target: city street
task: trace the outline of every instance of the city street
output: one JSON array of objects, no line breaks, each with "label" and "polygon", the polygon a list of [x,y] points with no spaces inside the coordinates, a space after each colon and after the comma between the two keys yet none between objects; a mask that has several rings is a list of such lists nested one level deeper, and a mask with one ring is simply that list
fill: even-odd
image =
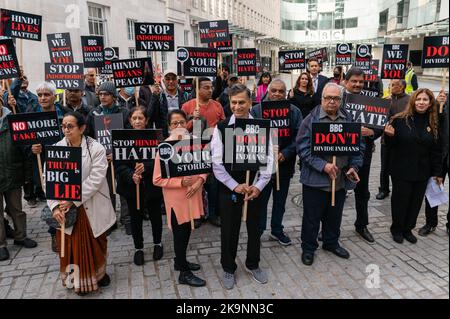
[{"label": "city street", "polygon": [[[134,250],[131,236],[126,236],[123,226],[109,236],[108,249],[109,254],[107,272],[113,278],[110,286],[85,297],[80,297],[64,288],[59,279],[59,261],[57,255],[51,251],[50,237],[45,223],[39,219],[43,204],[31,210],[24,201],[24,209],[28,215],[28,235],[39,243],[38,248],[27,250],[13,245],[12,240],[8,240],[11,259],[0,263],[0,298],[52,298],[56,299],[75,298],[134,298],[162,299],[263,298],[410,298],[417,299],[440,298],[449,299],[449,238],[445,230],[447,206],[439,207],[439,225],[436,232],[426,238],[418,237],[419,241],[414,245],[406,242],[400,246],[392,240],[389,230],[390,222],[390,200],[379,201],[373,198],[377,192],[380,163],[379,146],[378,142],[371,174],[370,229],[376,240],[376,244],[370,245],[363,241],[354,231],[355,212],[353,195],[347,198],[342,226],[341,244],[351,252],[351,259],[344,260],[320,249],[316,253],[315,263],[310,268],[301,263],[300,236],[302,209],[300,197],[301,189],[297,174],[292,181],[284,223],[286,231],[293,241],[293,246],[282,247],[276,242],[270,240],[267,231],[263,237],[261,253],[261,266],[268,271],[269,283],[263,286],[253,281],[244,270],[246,239],[246,228],[241,226],[241,239],[238,250],[237,284],[234,290],[227,291],[221,286],[220,247],[220,230],[207,223],[193,233],[188,250],[188,260],[203,265],[199,275],[207,281],[207,287],[195,289],[177,284],[178,273],[173,270],[173,258],[172,235],[164,225],[163,243],[165,255],[161,261],[153,263],[150,222],[144,221],[145,254],[146,264],[142,267],[135,266],[132,261]],[[424,215],[422,211],[418,221],[418,228],[424,224]]]}]

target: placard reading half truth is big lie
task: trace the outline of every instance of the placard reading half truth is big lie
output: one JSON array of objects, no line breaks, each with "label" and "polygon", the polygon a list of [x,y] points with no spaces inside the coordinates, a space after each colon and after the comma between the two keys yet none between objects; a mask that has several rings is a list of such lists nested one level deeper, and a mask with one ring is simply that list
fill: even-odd
[{"label": "placard reading half truth is big lie", "polygon": [[46,198],[52,200],[69,201],[73,202],[82,201],[82,149],[79,147],[47,146],[45,149],[45,165],[46,187]]}]

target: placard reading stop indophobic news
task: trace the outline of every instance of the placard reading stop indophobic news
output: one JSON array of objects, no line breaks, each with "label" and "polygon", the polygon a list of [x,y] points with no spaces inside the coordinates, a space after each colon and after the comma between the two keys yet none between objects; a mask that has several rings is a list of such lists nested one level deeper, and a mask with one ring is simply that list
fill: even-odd
[{"label": "placard reading stop indophobic news", "polygon": [[47,34],[47,39],[49,50],[51,64],[69,64],[74,63],[73,53],[72,48],[71,42],[70,33],[57,33],[53,34]]},{"label": "placard reading stop indophobic news", "polygon": [[336,49],[336,58],[335,65],[342,65],[340,66],[347,65],[351,65],[352,63],[352,44],[350,43],[340,43],[342,44],[337,44]]},{"label": "placard reading stop indophobic news", "polygon": [[84,67],[89,68],[100,68],[104,66],[104,42],[103,37],[99,36],[81,36],[81,42],[83,55]]},{"label": "placard reading stop indophobic news", "polygon": [[162,141],[162,130],[158,129],[142,130],[135,130],[132,129],[128,130],[112,130],[112,152],[114,161],[120,163],[139,163],[152,162],[156,157],[160,141]]},{"label": "placard reading stop indophobic news", "polygon": [[38,15],[3,9],[0,9],[0,36],[3,36],[11,38],[18,38],[36,41],[41,41],[42,27],[42,16]]},{"label": "placard reading stop indophobic news", "polygon": [[136,51],[174,51],[174,23],[135,23],[135,35]]},{"label": "placard reading stop indophobic news", "polygon": [[279,70],[282,71],[288,71],[295,70],[304,69],[306,68],[305,61],[305,50],[293,50],[291,51],[280,51],[279,54]]},{"label": "placard reading stop indophobic news", "polygon": [[151,58],[143,58],[139,59],[135,59],[121,60],[112,61],[112,67],[114,82],[117,88],[138,86],[149,85],[154,83],[153,74],[153,69],[152,62]]},{"label": "placard reading stop indophobic news", "polygon": [[79,147],[47,146],[45,147],[45,153],[46,198],[51,200],[72,201],[70,202],[82,201],[82,149]]},{"label": "placard reading stop indophobic news", "polygon": [[0,39],[0,79],[4,79],[15,78],[20,74],[19,64],[17,59],[16,52],[12,39]]},{"label": "placard reading stop indophobic news", "polygon": [[219,20],[217,21],[203,21],[199,22],[199,29],[200,39],[201,43],[207,43],[223,41],[230,41],[229,27],[228,20]]},{"label": "placard reading stop indophobic news", "polygon": [[313,123],[312,124],[311,149],[311,154],[315,156],[346,156],[357,155],[360,153],[361,143],[361,124],[357,123]]},{"label": "placard reading stop indophobic news", "polygon": [[83,64],[79,63],[73,64],[57,64],[45,63],[45,80],[54,84],[57,89],[82,90],[84,89],[84,77]]},{"label": "placard reading stop indophobic news", "polygon": [[192,176],[200,174],[212,173],[212,161],[210,145],[210,140],[205,140],[191,137],[188,139],[162,142],[159,146],[159,150],[161,170],[162,177],[167,178],[187,176]]},{"label": "placard reading stop indophobic news", "polygon": [[10,129],[11,138],[14,145],[19,146],[38,144],[49,145],[57,143],[61,140],[59,123],[56,112],[40,112],[38,113],[24,113],[15,115],[11,114],[7,116]]},{"label": "placard reading stop indophobic news", "polygon": [[217,76],[217,60],[218,54],[216,49],[205,48],[185,47],[181,47],[177,49],[178,75],[183,76]]},{"label": "placard reading stop indophobic news", "polygon": [[445,36],[437,36],[425,37],[424,39],[422,55],[422,68],[449,68],[449,35]]},{"label": "placard reading stop indophobic news", "polygon": [[381,74],[383,79],[404,79],[406,71],[407,60],[408,56],[408,45],[404,44],[385,44],[383,50],[383,57]]},{"label": "placard reading stop indophobic news", "polygon": [[355,122],[360,123],[366,127],[373,128],[384,129],[388,119],[388,115],[390,107],[390,100],[372,97],[356,94],[347,94],[345,105],[345,109],[351,113]]}]

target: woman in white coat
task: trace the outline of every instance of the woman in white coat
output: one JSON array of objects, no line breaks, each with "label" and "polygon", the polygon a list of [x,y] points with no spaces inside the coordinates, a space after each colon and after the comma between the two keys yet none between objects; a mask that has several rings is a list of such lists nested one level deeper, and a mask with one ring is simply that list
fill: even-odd
[{"label": "woman in white coat", "polygon": [[[48,204],[53,213],[54,217],[61,225],[64,221],[65,215],[74,204],[78,211],[77,219],[73,227],[65,228],[65,256],[60,259],[60,269],[63,285],[69,288],[73,288],[77,294],[83,295],[109,285],[110,279],[106,273],[107,253],[107,237],[105,233],[116,221],[116,217],[110,199],[106,175],[108,164],[104,147],[92,138],[83,135],[86,127],[84,118],[79,113],[69,112],[63,117],[62,128],[65,138],[55,145],[59,146],[82,147],[82,202],[72,202],[48,200]],[[61,245],[61,232],[57,231],[57,242],[59,249]]]}]

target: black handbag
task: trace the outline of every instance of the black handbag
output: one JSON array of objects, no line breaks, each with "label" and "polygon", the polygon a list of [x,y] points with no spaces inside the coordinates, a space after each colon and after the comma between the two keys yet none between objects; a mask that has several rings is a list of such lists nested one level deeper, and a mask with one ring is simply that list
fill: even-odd
[{"label": "black handbag", "polygon": [[[42,210],[41,213],[41,220],[42,220],[47,223],[48,226],[58,229],[62,227],[61,226],[57,220],[53,217],[53,213],[48,206],[47,204]],[[77,219],[78,212],[78,208],[74,205],[72,205],[68,212],[65,215],[65,228],[67,228],[72,227],[75,223]]]}]

